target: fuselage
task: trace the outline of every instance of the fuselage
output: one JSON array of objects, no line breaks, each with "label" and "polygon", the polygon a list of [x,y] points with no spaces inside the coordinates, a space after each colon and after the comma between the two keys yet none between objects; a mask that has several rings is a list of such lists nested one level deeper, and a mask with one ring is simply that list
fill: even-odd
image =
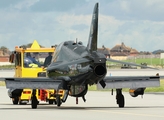
[{"label": "fuselage", "polygon": [[106,59],[105,55],[97,52],[97,48],[98,18],[98,3],[96,3],[93,12],[88,41],[87,47],[83,46],[82,42],[66,41],[57,46],[54,56],[50,65],[48,66],[47,71],[47,76],[56,79],[64,80],[63,81],[62,85],[64,90],[65,89],[70,90],[71,95],[74,96],[84,96],[86,93],[88,89],[88,85],[92,85],[96,83],[96,84],[100,81],[102,81],[105,76],[107,71],[106,68]]},{"label": "fuselage", "polygon": [[86,85],[88,84],[92,85],[100,81],[105,77],[106,73],[106,59],[105,55],[97,52],[91,52],[87,50],[85,46],[82,45],[82,42],[76,42],[78,43],[71,41],[67,41],[63,43],[62,43],[59,45],[57,47],[53,57],[52,62],[48,68],[47,69],[48,76],[52,78],[52,77],[57,79],[59,77],[63,77],[63,79],[67,79],[68,77],[68,83],[72,85],[80,85],[84,84]]}]

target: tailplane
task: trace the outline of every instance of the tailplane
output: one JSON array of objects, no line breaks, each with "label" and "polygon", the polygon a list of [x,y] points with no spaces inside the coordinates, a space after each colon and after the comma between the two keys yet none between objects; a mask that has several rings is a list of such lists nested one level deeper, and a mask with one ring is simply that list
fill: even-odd
[{"label": "tailplane", "polygon": [[97,51],[97,43],[98,29],[98,3],[96,3],[94,9],[92,17],[92,19],[90,28],[90,32],[88,42],[87,48],[90,52],[95,51]]}]

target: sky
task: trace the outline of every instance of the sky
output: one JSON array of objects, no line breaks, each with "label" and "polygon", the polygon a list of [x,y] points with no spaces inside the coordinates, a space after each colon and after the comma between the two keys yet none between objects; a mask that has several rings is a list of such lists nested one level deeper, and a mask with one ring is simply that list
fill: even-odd
[{"label": "sky", "polygon": [[38,44],[48,47],[58,44],[64,41],[72,40],[75,41],[75,40],[82,41],[84,45],[87,45],[90,27],[91,20],[94,6],[97,1],[99,4],[99,15],[98,38],[98,48],[104,46],[111,49],[117,44],[121,44],[122,42],[127,46],[131,47],[139,51],[152,51],[160,49],[164,49],[164,0],[0,0],[0,46],[5,46],[11,50],[14,50],[15,46],[19,46],[25,44],[32,43],[35,39],[40,43]]}]

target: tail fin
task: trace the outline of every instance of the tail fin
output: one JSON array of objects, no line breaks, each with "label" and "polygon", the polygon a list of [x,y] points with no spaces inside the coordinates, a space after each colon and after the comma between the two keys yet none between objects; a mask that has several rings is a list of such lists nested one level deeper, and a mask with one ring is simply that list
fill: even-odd
[{"label": "tail fin", "polygon": [[97,49],[97,38],[98,34],[97,36],[98,32],[98,3],[96,3],[94,9],[93,13],[92,18],[90,29],[90,32],[88,42],[87,49],[92,52],[92,51],[96,51]]}]

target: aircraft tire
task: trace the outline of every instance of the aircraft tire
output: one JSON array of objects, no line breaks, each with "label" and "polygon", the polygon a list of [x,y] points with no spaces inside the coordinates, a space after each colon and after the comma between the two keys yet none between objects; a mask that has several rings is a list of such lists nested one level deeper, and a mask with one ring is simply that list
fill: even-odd
[{"label": "aircraft tire", "polygon": [[31,99],[31,105],[32,109],[36,109],[38,104],[38,100],[37,100],[36,96],[33,96]]},{"label": "aircraft tire", "polygon": [[57,106],[60,107],[61,105],[61,101],[60,96],[57,96],[56,98]]},{"label": "aircraft tire", "polygon": [[117,96],[117,103],[119,107],[119,108],[123,108],[125,104],[124,96],[121,94]]}]

